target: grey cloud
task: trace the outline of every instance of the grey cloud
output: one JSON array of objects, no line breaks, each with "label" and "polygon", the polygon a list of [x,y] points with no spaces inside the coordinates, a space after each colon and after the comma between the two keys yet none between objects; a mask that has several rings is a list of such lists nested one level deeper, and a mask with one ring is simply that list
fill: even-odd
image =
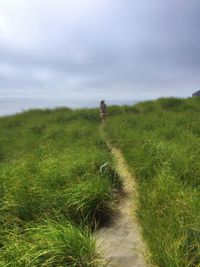
[{"label": "grey cloud", "polygon": [[173,1],[147,0],[126,1],[118,0],[103,1],[95,0],[76,0],[62,1],[50,0],[34,1],[16,0],[13,8],[13,1],[0,1],[0,96],[8,94],[34,96],[79,98],[83,100],[87,98],[105,97],[117,99],[122,97],[140,99],[171,95],[178,96],[188,96],[199,86],[200,82],[199,72],[200,68],[200,48],[199,44],[200,38],[199,30],[200,22],[200,1],[177,0]]}]

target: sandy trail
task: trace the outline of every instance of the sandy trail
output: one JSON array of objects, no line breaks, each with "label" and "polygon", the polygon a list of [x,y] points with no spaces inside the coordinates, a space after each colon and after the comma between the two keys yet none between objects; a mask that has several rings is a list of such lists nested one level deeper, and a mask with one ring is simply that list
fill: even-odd
[{"label": "sandy trail", "polygon": [[108,263],[107,267],[144,267],[148,266],[145,261],[145,253],[146,249],[141,237],[139,224],[137,222],[135,213],[137,206],[137,188],[136,184],[135,179],[131,174],[121,152],[107,143],[113,155],[116,162],[117,171],[122,179],[123,183],[123,196],[121,196],[117,207],[116,213],[112,216],[111,221],[109,225],[102,228],[96,232],[96,237],[98,245],[105,250],[105,258]]}]

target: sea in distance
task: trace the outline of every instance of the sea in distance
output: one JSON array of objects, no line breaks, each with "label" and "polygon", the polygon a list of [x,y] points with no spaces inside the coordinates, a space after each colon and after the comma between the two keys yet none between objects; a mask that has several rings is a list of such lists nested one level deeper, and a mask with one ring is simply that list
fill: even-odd
[{"label": "sea in distance", "polygon": [[[40,109],[50,108],[51,109],[59,107],[67,107],[75,109],[76,108],[89,108],[98,107],[99,103],[99,99],[91,101],[82,101],[63,99],[51,99],[29,98],[0,98],[0,116],[5,116],[14,114],[22,112],[31,109],[35,109],[39,108]],[[132,105],[140,101],[132,100],[108,100],[110,99],[106,100],[107,105]]]}]

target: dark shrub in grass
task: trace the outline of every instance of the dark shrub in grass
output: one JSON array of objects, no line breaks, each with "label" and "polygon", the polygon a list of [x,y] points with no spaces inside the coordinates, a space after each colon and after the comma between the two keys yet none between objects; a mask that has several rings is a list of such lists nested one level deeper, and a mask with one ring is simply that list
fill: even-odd
[{"label": "dark shrub in grass", "polygon": [[113,191],[111,181],[108,179],[102,179],[102,177],[95,177],[90,179],[90,181],[87,180],[79,183],[76,187],[70,188],[65,191],[65,195],[64,199],[65,205],[62,205],[66,208],[66,213],[74,220],[80,224],[82,223],[87,225],[91,225],[92,228],[96,226],[100,225],[107,221],[111,215],[115,206],[116,197]]}]

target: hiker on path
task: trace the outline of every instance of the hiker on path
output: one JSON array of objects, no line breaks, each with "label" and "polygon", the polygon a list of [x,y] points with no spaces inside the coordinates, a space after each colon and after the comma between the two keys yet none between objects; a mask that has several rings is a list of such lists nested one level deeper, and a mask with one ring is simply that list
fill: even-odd
[{"label": "hiker on path", "polygon": [[101,100],[100,105],[100,111],[101,119],[104,121],[107,115],[107,109],[106,105],[105,100]]}]

